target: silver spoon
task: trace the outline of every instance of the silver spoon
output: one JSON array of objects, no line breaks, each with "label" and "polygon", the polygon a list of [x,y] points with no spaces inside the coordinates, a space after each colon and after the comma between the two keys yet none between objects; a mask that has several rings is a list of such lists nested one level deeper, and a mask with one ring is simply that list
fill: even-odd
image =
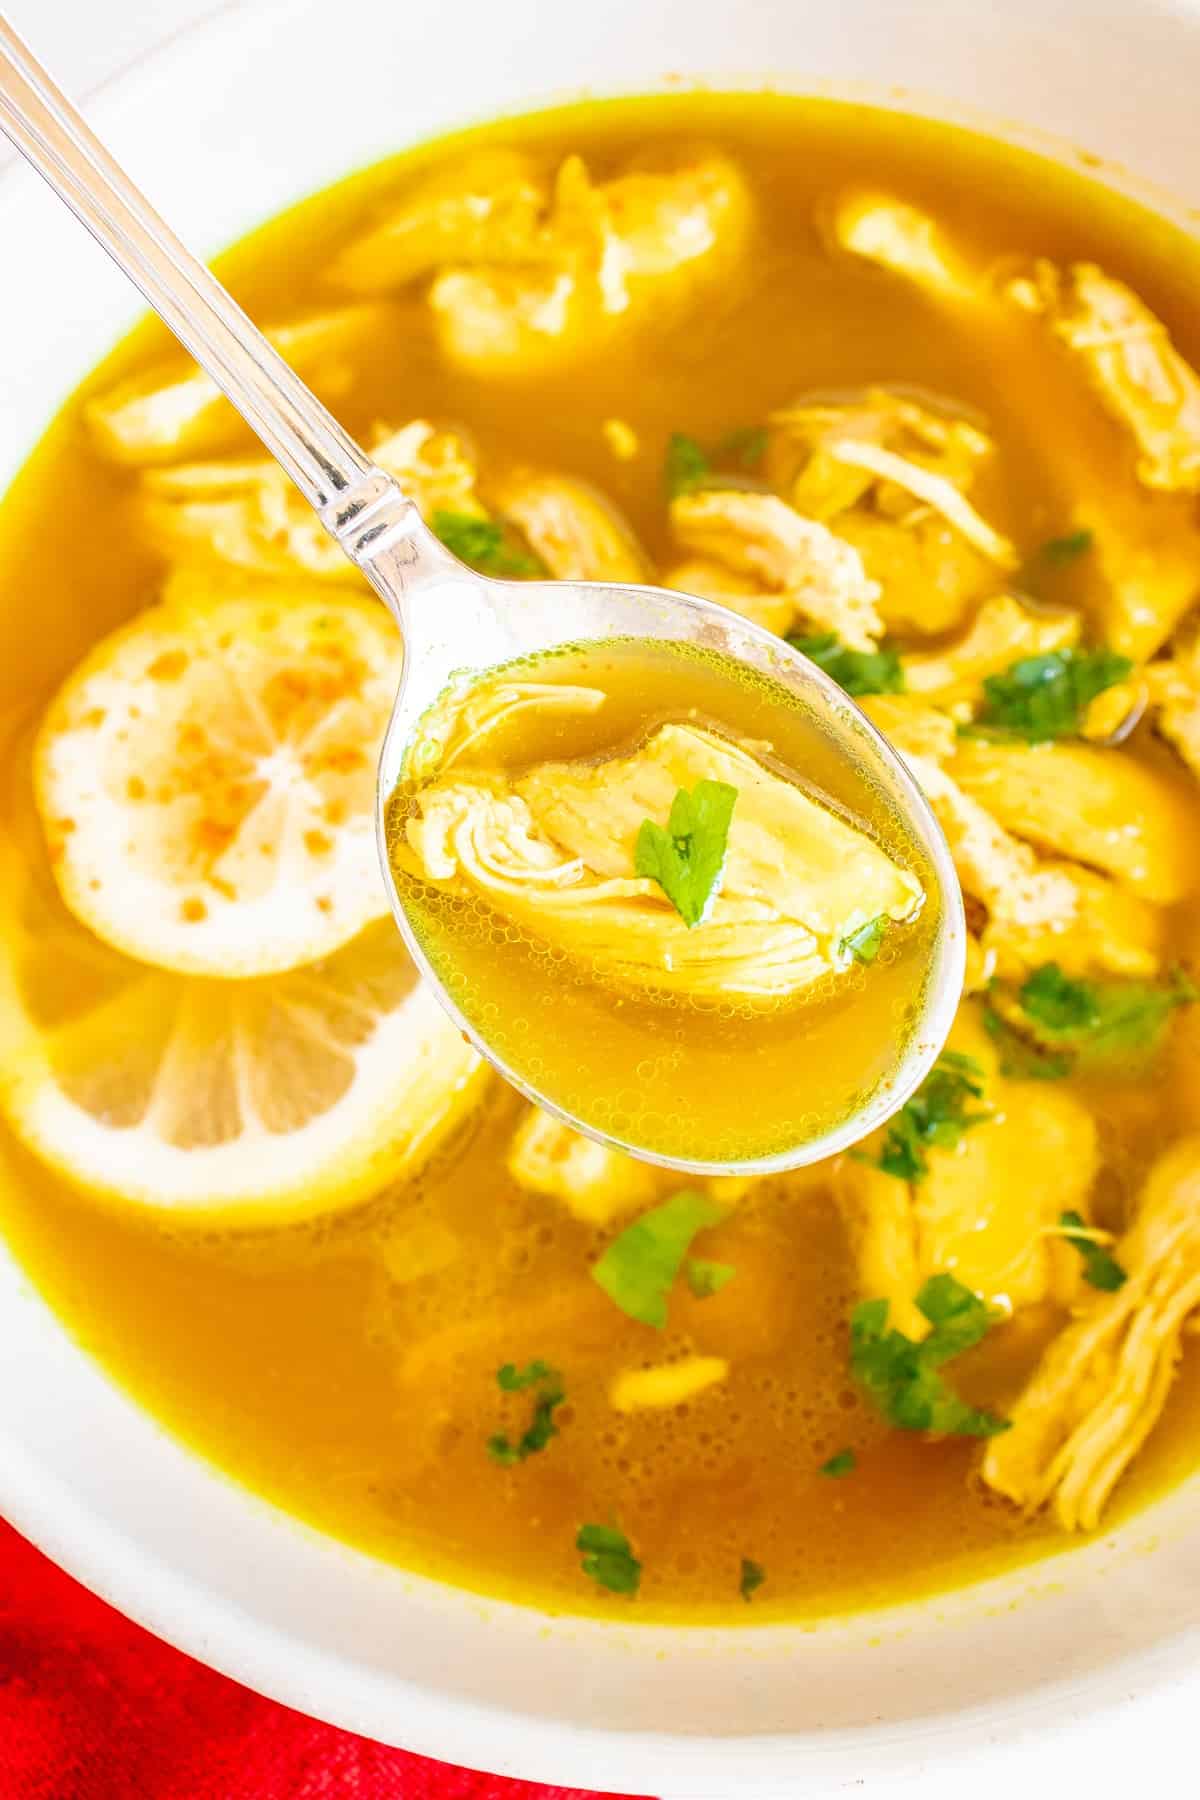
[{"label": "silver spoon", "polygon": [[[395,616],[405,644],[403,677],[379,761],[377,814],[381,863],[395,918],[414,959],[464,1033],[518,1090],[590,1136],[687,1174],[754,1174],[812,1163],[856,1141],[901,1106],[929,1070],[946,1037],[963,984],[965,929],[960,891],[945,841],[920,791],[900,759],[835,683],[783,641],[725,608],[673,592],[629,585],[499,580],[479,576],[447,551],[391,477],[376,467],[275,351],[212,274],[187,250],[120,168],[5,19],[0,16],[0,127],[109,254],[244,418]],[[531,653],[614,638],[666,640],[704,646],[768,675],[801,699],[858,772],[882,794],[926,852],[940,891],[940,919],[920,1016],[895,1067],[858,1109],[827,1132],[767,1159],[717,1163],[664,1156],[607,1134],[513,1072],[451,1000],[417,940],[393,882],[384,844],[383,815],[416,724],[453,676],[480,673]]]}]

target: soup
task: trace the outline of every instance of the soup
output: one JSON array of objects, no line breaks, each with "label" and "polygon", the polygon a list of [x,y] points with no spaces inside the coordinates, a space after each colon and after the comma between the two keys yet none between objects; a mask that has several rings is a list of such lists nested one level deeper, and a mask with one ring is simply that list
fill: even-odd
[{"label": "soup", "polygon": [[[1190,240],[1069,171],[904,115],[780,98],[674,95],[513,120],[386,164],[302,205],[229,254],[222,273],[454,550],[493,573],[662,581],[720,600],[795,642],[859,700],[908,761],[948,836],[972,928],[966,988],[948,1047],[916,1096],[852,1153],[793,1175],[688,1183],[574,1134],[490,1077],[406,961],[373,857],[373,768],[400,666],[392,625],[207,384],[148,327],[98,369],[48,432],[0,513],[5,758],[2,1223],[9,1243],[88,1352],[196,1451],[298,1517],[386,1560],[552,1610],[737,1624],[829,1614],[947,1588],[1049,1552],[1150,1498],[1194,1466],[1200,1255],[1199,659],[1192,608],[1200,589],[1199,256]],[[528,745],[529,766],[635,754],[665,727],[770,740],[821,806],[846,798],[759,695],[712,706],[713,670],[664,658],[649,680],[610,647],[613,716],[579,715]],[[724,1104],[765,1133],[819,1080],[790,1036],[810,1001],[723,1023]],[[825,994],[831,1056],[878,1057],[873,1009],[904,1008],[933,922],[928,909],[870,930],[837,978],[860,984],[854,1011]],[[560,946],[488,946],[454,936],[498,1007],[534,991]],[[576,988],[558,1042],[618,1104],[625,1073]],[[87,525],[87,569],[43,559],[44,545]],[[892,821],[845,821],[902,868]],[[471,773],[524,779],[502,741]],[[699,1005],[685,1013],[689,1047],[717,1034]],[[40,631],[27,629],[34,568]]]},{"label": "soup", "polygon": [[[882,795],[832,748],[808,711],[784,686],[713,654],[619,642],[584,646],[495,673],[442,700],[418,729],[389,812],[390,860],[401,900],[434,969],[507,1066],[577,1117],[630,1145],[700,1162],[743,1162],[784,1155],[839,1124],[897,1067],[919,1017],[937,912],[935,881],[920,846],[896,825]],[[853,802],[877,802],[871,824],[814,784],[818,770]]]}]

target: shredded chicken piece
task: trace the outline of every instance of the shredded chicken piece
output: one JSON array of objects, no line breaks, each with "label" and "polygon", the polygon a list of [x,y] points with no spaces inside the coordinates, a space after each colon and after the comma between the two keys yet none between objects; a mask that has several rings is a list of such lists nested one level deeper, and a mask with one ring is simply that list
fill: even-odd
[{"label": "shredded chicken piece", "polygon": [[964,497],[946,478],[921,469],[882,446],[846,439],[832,445],[828,453],[837,462],[869,472],[880,480],[890,482],[910,493],[922,504],[941,514],[981,554],[1002,568],[1013,570],[1020,559],[1014,545],[988,525]]},{"label": "shredded chicken piece", "polygon": [[1151,766],[1122,751],[1066,742],[1024,746],[969,738],[960,742],[954,760],[954,780],[1006,829],[1051,855],[1066,856],[1103,871],[1131,892],[1160,905],[1183,899],[1196,885],[1200,844],[1193,796],[1171,770]]},{"label": "shredded chicken piece", "polygon": [[[955,1145],[927,1150],[927,1174],[912,1184],[852,1156],[838,1159],[833,1190],[849,1229],[857,1264],[859,1292],[866,1298],[887,1297],[893,1323],[910,1337],[922,1338],[929,1328],[914,1299],[928,1276],[949,1271],[991,1305],[1007,1314],[1050,1299],[1066,1304],[1078,1289],[1080,1258],[1049,1230],[1065,1208],[1088,1214],[1088,1196],[1099,1167],[1097,1130],[1088,1109],[1068,1092],[1041,1084],[1008,1081],[997,1072],[997,1056],[974,1007],[963,1007],[951,1036],[951,1047],[972,1056],[984,1071],[984,1098],[977,1104],[993,1116],[967,1130]],[[870,1139],[870,1151],[877,1155],[884,1132]]]},{"label": "shredded chicken piece", "polygon": [[937,636],[961,626],[974,606],[997,588],[997,567],[982,556],[939,515],[925,510],[902,522],[856,507],[836,517],[836,534],[859,552],[869,578],[880,584],[879,611],[887,631],[919,636]]},{"label": "shredded chicken piece", "polygon": [[1115,1248],[1115,1258],[1128,1277],[1116,1291],[1093,1294],[1081,1307],[1077,1317],[1053,1340],[1011,1414],[1011,1430],[990,1441],[982,1470],[986,1483],[1030,1512],[1050,1504],[1064,1530],[1095,1529],[1114,1489],[1161,1415],[1179,1359],[1182,1333],[1200,1301],[1200,1135],[1179,1140],[1156,1161],[1140,1195],[1133,1224]]},{"label": "shredded chicken piece", "polygon": [[890,390],[875,388],[837,400],[803,399],[772,414],[763,473],[800,514],[822,521],[860,551],[869,575],[881,582],[881,610],[888,625],[935,633],[957,624],[971,601],[995,585],[996,568],[1012,569],[1017,561],[1014,546],[982,517],[966,496],[979,470],[994,452],[987,433],[970,421]]},{"label": "shredded chicken piece", "polygon": [[1160,908],[1099,872],[1072,861],[1042,856],[1003,825],[954,779],[961,750],[952,720],[914,695],[872,695],[863,701],[864,710],[906,759],[943,827],[964,893],[984,909],[986,917],[980,929],[980,949],[1000,975],[1013,979],[1048,961],[1056,961],[1071,974],[1110,974],[1148,979],[1161,970],[1166,938],[1165,918]]},{"label": "shredded chicken piece", "polygon": [[1169,658],[1148,665],[1144,672],[1150,703],[1154,709],[1159,730],[1172,743],[1189,766],[1200,778],[1200,621],[1194,623],[1176,640]]},{"label": "shredded chicken piece", "polygon": [[1138,662],[1153,656],[1200,597],[1200,536],[1189,505],[1147,495],[1134,505],[1110,483],[1107,490],[1079,502],[1070,514],[1070,529],[1086,532],[1093,543],[1090,558],[1101,583],[1098,611],[1104,640],[1115,650]]},{"label": "shredded chicken piece", "polygon": [[[83,417],[98,448],[115,462],[141,466],[178,461],[220,452],[247,439],[248,428],[208,375],[180,358],[145,369],[87,403]],[[396,332],[396,314],[389,306],[365,304],[345,307],[267,328],[264,335],[325,402],[334,402],[352,386],[361,360]]]},{"label": "shredded chicken piece", "polygon": [[[1121,470],[1096,426],[1092,382],[1077,379],[1079,357],[1061,355],[1038,310],[1029,314],[1030,301],[1042,305],[1031,285],[998,287],[987,269],[975,270],[931,214],[878,195],[853,195],[843,202],[846,220],[836,234],[844,250],[886,267],[941,306],[947,328],[969,335],[972,343],[991,340],[1016,379],[1044,395],[1044,406],[1055,414],[1057,475],[1064,493],[1077,496],[1062,529],[1088,532],[1092,549],[1078,576],[1082,598],[1096,619],[1102,641],[1139,662],[1154,654],[1200,595],[1200,529],[1188,494],[1139,483],[1135,469]],[[882,611],[889,628],[948,629],[962,618],[966,605],[954,611],[946,596],[947,576],[940,575],[935,587],[939,623],[924,622],[918,588],[887,573],[880,553],[871,553],[856,508],[837,529],[863,551],[868,572],[883,583]],[[1194,442],[1192,386],[1186,406],[1186,436]],[[1032,327],[1020,330],[1021,296]],[[871,521],[877,536],[886,537],[877,521]],[[1157,426],[1163,422],[1156,408],[1150,411]],[[891,554],[903,555],[903,541]]]},{"label": "shredded chicken piece", "polygon": [[954,755],[957,742],[956,728],[952,718],[919,695],[902,693],[864,696],[861,707],[880,731],[892,741],[894,747],[907,758],[917,757],[941,764]]},{"label": "shredded chicken piece", "polygon": [[[941,478],[961,495],[969,489],[980,467],[993,455],[993,443],[984,429],[949,409],[922,403],[906,392],[875,386],[834,399],[806,396],[772,413],[763,471],[807,515],[828,520],[877,489],[882,512],[903,519],[913,512],[910,471]],[[872,446],[888,451],[906,466],[900,478],[880,474],[876,469],[837,456],[846,444]]]},{"label": "shredded chicken piece", "polygon": [[892,196],[868,190],[852,190],[838,197],[831,209],[831,228],[834,241],[845,251],[916,282],[946,300],[972,300],[978,282],[932,216]]},{"label": "shredded chicken piece", "polygon": [[661,1172],[613,1148],[595,1142],[535,1106],[525,1115],[511,1143],[507,1160],[509,1172],[522,1188],[560,1200],[574,1216],[588,1223],[602,1226],[652,1203],[662,1189]]},{"label": "shredded chicken piece", "polygon": [[648,1368],[626,1369],[614,1377],[609,1387],[609,1401],[617,1412],[627,1413],[641,1410],[673,1408],[691,1399],[727,1378],[730,1364],[724,1357],[693,1354],[677,1361]]},{"label": "shredded chicken piece", "polygon": [[691,554],[727,564],[735,573],[753,575],[767,589],[788,602],[793,612],[785,630],[800,618],[813,627],[835,632],[850,649],[870,650],[883,631],[876,605],[879,587],[867,577],[859,554],[817,521],[804,518],[777,496],[736,489],[718,489],[683,495],[671,502],[671,522],[677,539]]},{"label": "shredded chicken piece", "polygon": [[594,183],[581,157],[569,156],[559,168],[544,218],[529,232],[524,254],[459,261],[448,255],[430,285],[429,302],[444,354],[451,360],[489,374],[521,373],[591,354],[621,323],[669,310],[691,310],[700,299],[735,283],[743,270],[752,236],[754,210],[749,188],[737,166],[719,153],[702,151],[662,168],[639,167],[606,183]]},{"label": "shredded chicken piece", "polygon": [[[678,1178],[670,1171],[646,1164],[612,1147],[599,1144],[541,1109],[532,1106],[519,1125],[508,1150],[507,1166],[514,1180],[524,1189],[560,1200],[572,1215],[588,1224],[604,1226],[652,1204],[658,1197],[678,1187]],[[755,1184],[753,1177],[700,1177],[693,1182],[727,1207],[736,1205]]]},{"label": "shredded chicken piece", "polygon": [[587,482],[574,478],[519,467],[491,484],[490,495],[501,513],[516,524],[552,576],[560,579],[642,583],[650,579],[651,566],[629,526],[613,503]]},{"label": "shredded chicken piece", "polygon": [[1075,863],[1046,859],[1039,862],[1040,871],[1068,885],[1073,896],[1070,909],[1033,923],[999,916],[989,920],[982,937],[995,960],[995,972],[1003,978],[1016,979],[1053,960],[1070,976],[1110,975],[1132,979],[1152,979],[1162,971],[1167,943],[1167,920],[1161,908],[1124,889],[1105,875]]},{"label": "shredded chicken piece", "polygon": [[751,575],[737,573],[729,566],[710,559],[697,557],[673,565],[660,578],[661,585],[726,606],[743,617],[778,635],[786,635],[795,621],[795,607],[788,595],[767,593]]},{"label": "shredded chicken piece", "polygon": [[1078,359],[1091,388],[1108,413],[1131,433],[1138,450],[1137,475],[1149,488],[1193,494],[1200,491],[1200,378],[1175,348],[1164,325],[1132,290],[1091,263],[1076,263],[1062,269],[1041,258],[1030,274],[1012,279],[1005,290],[1011,301],[1046,318],[1053,333]]},{"label": "shredded chicken piece", "polygon": [[[407,821],[408,854],[424,878],[476,891],[538,938],[584,956],[611,979],[712,998],[732,994],[769,997],[791,994],[842,965],[841,939],[880,914],[899,921],[911,916],[923,900],[917,879],[895,865],[870,839],[810,799],[799,787],[767,771],[750,754],[697,727],[670,724],[659,727],[638,751],[597,764],[543,764],[511,781],[498,774],[452,772],[419,790],[419,816]],[[702,930],[690,930],[656,881],[634,873],[634,845],[644,819],[666,819],[676,792],[703,779],[723,780],[738,789],[721,884]]]},{"label": "shredded chicken piece", "polygon": [[[357,584],[362,579],[275,461],[255,459],[243,461],[205,462],[148,470],[142,475],[139,512],[152,541],[170,557],[185,560],[218,561],[264,574],[314,577]],[[394,475],[429,519],[438,509],[485,518],[486,514],[476,490],[477,471],[470,448],[456,432],[439,430],[425,420],[417,420],[376,440],[371,454],[381,468]]]},{"label": "shredded chicken piece", "polygon": [[1000,594],[984,602],[966,632],[958,640],[933,651],[909,653],[901,658],[907,692],[943,706],[978,698],[983,678],[1003,671],[1020,658],[1048,653],[1076,644],[1080,634],[1079,614],[1063,612],[1034,612],[1011,594]]},{"label": "shredded chicken piece", "polygon": [[494,147],[475,151],[412,183],[383,222],[344,249],[331,267],[331,279],[338,285],[361,293],[377,293],[399,287],[446,264],[528,262],[536,252],[551,197],[551,180],[535,157],[512,148]]},{"label": "shredded chicken piece", "polygon": [[545,715],[551,712],[580,715],[597,711],[606,701],[602,690],[575,684],[504,680],[494,682],[482,691],[464,693],[453,688],[422,716],[406,753],[406,769],[415,781],[446,773],[469,752],[478,750],[484,740],[512,724],[519,716],[536,710]]},{"label": "shredded chicken piece", "polygon": [[150,543],[173,560],[226,563],[259,574],[326,579],[334,582],[357,583],[361,578],[277,463],[257,459],[240,462],[198,463],[148,471],[142,478],[138,514]]},{"label": "shredded chicken piece", "polygon": [[1007,832],[988,811],[961,788],[942,767],[921,757],[909,755],[907,761],[942,826],[964,890],[985,904],[990,920],[983,942],[989,942],[992,927],[1016,926],[1028,931],[1035,928],[1065,930],[1076,917],[1076,895],[1068,876],[1040,864],[1033,850]]}]

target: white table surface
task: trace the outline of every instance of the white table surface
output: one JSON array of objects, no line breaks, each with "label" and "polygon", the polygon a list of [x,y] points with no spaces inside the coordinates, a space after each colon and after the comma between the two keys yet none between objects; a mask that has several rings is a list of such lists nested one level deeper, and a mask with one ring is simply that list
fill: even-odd
[{"label": "white table surface", "polygon": [[[1043,1796],[1080,1794],[1086,1800],[1123,1800],[1153,1789],[1183,1795],[1200,1789],[1194,1749],[1173,1744],[1175,1719],[1168,1733],[1159,1725],[1166,1705],[1149,1698],[1128,1711],[1102,1716],[1051,1741],[1014,1748],[997,1743],[994,1763],[985,1771],[974,1765],[969,1772],[932,1762],[917,1778],[884,1785],[860,1783],[838,1793],[929,1800],[1043,1800]],[[80,98],[180,31],[212,14],[253,4],[253,0],[227,0],[225,5],[204,4],[201,0],[9,0],[4,9],[71,94]],[[814,1796],[780,1795],[780,1800],[815,1800]]]}]

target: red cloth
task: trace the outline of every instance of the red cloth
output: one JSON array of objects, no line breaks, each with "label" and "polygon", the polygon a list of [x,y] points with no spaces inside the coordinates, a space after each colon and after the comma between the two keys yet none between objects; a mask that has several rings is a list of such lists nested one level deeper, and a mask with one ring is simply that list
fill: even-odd
[{"label": "red cloth", "polygon": [[424,1759],[327,1726],[257,1695],[167,1646],[98,1600],[0,1522],[0,1800],[586,1800],[581,1791],[486,1776]]}]

